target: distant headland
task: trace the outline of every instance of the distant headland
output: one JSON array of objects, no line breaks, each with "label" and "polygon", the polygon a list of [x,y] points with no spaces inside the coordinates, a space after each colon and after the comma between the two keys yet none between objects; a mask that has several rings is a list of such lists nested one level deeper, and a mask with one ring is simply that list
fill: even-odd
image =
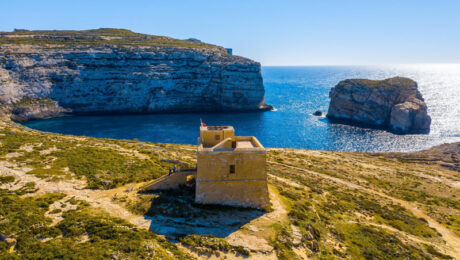
[{"label": "distant headland", "polygon": [[15,120],[30,120],[58,116],[64,113],[139,113],[215,111],[241,111],[270,110],[271,106],[264,104],[265,92],[259,63],[243,57],[232,55],[231,50],[194,39],[180,40],[167,37],[142,34],[123,29],[102,29],[75,31],[40,31],[18,30],[11,32],[0,32],[0,100],[4,114],[9,115]]}]

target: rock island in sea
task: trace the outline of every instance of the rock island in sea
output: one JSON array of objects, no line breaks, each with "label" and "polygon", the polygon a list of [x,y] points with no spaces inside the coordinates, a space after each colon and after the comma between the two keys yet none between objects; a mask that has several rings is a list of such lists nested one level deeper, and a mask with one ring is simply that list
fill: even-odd
[{"label": "rock island in sea", "polygon": [[421,133],[428,133],[430,129],[431,119],[427,112],[427,107],[421,94],[418,90],[417,83],[409,78],[399,77],[395,77],[383,80],[349,79],[341,81],[334,87],[330,91],[329,95],[331,99],[328,112],[327,117],[333,121],[337,121],[358,124],[383,128],[392,132],[400,134]]},{"label": "rock island in sea", "polygon": [[[229,54],[228,49],[194,40],[179,40],[167,37],[142,34],[122,29],[97,29],[80,31],[36,31],[20,30],[0,33],[0,102],[7,114],[13,114],[13,119],[24,120],[56,116],[64,112],[83,113],[143,113],[166,112],[267,110],[272,108],[264,103],[265,92],[259,63],[246,58]],[[35,98],[46,98],[45,102],[41,102]]]}]

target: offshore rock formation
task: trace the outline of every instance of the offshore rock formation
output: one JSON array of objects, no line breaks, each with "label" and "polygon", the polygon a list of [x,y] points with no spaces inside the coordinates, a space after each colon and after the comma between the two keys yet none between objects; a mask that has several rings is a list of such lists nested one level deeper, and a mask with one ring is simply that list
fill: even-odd
[{"label": "offshore rock formation", "polygon": [[140,113],[163,112],[217,111],[234,111],[270,109],[264,102],[264,88],[261,73],[260,64],[243,57],[228,55],[224,48],[195,41],[183,41],[170,38],[133,33],[127,30],[113,29],[101,29],[84,31],[19,31],[11,33],[0,33],[0,104],[9,106],[27,97],[50,98],[58,102],[59,106],[69,109],[76,113]]},{"label": "offshore rock formation", "polygon": [[398,77],[383,80],[349,79],[339,82],[336,86],[332,88],[329,94],[331,100],[327,116],[333,121],[338,121],[377,127],[386,129],[392,132],[400,134],[417,133],[428,133],[430,129],[431,119],[427,112],[427,107],[421,94],[418,90],[416,82],[408,78]]}]

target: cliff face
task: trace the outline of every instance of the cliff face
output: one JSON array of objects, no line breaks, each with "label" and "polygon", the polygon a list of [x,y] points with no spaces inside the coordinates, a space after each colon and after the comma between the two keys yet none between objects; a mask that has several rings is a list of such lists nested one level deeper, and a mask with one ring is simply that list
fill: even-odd
[{"label": "cliff face", "polygon": [[[152,36],[136,34],[127,40],[122,37],[117,38],[124,40],[122,45],[111,38],[106,41],[100,40],[109,37],[98,35],[89,37],[76,35],[66,36],[50,36],[51,33],[43,33],[36,37],[32,32],[21,38],[14,35],[0,35],[0,102],[11,105],[25,97],[48,97],[58,102],[60,106],[77,113],[108,112],[117,113],[169,112],[249,110],[264,109],[264,90],[260,64],[246,58],[230,55],[221,47],[192,42],[167,39],[161,38],[161,42],[156,38],[142,38]],[[21,41],[13,43],[12,38]],[[23,38],[30,39],[24,43]]]},{"label": "cliff face", "polygon": [[381,127],[393,132],[402,134],[413,133],[428,133],[430,128],[431,119],[427,112],[427,107],[420,92],[418,90],[416,82],[407,78],[396,77],[388,79],[382,80],[349,79],[339,82],[329,93],[331,100],[328,112],[327,117],[333,120],[338,120],[346,122],[362,124],[372,126]]}]

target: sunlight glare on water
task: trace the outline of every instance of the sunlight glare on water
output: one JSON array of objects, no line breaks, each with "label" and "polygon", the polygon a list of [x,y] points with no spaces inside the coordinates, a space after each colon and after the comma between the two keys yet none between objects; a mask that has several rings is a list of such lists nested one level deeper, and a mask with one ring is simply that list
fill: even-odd
[{"label": "sunlight glare on water", "polygon": [[[257,112],[245,113],[206,113],[108,116],[76,116],[28,122],[24,125],[40,130],[68,134],[125,139],[137,138],[144,141],[172,143],[195,144],[198,134],[199,119],[202,118],[209,125],[234,125],[237,135],[254,135],[267,147],[279,147],[347,151],[412,151],[419,150],[443,143],[460,141],[460,65],[419,65],[375,66],[362,67],[358,66],[320,66],[298,67],[263,67],[263,75],[266,92],[266,103],[274,106],[276,111],[261,113]],[[421,92],[428,106],[428,112],[432,119],[431,132],[427,135],[395,135],[385,131],[331,123],[324,117],[316,117],[311,114],[318,109],[326,113],[329,103],[328,91],[342,79],[352,78],[382,79],[395,76],[404,76],[417,80]]]}]

